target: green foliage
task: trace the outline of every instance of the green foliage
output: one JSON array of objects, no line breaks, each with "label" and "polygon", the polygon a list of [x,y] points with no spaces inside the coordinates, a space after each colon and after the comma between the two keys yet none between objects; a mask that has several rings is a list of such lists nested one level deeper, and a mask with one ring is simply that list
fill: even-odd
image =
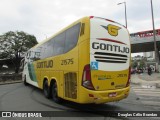
[{"label": "green foliage", "polygon": [[140,60],[140,65],[139,66],[140,68],[144,68],[145,66],[145,62],[142,58],[142,60]]},{"label": "green foliage", "polygon": [[131,64],[132,68],[136,68],[138,66],[138,62],[136,61],[132,61]]},{"label": "green foliage", "polygon": [[0,50],[1,51],[2,51],[0,55],[0,58],[4,58],[8,57],[9,58],[14,57],[18,55],[18,57],[22,57],[20,56],[23,55],[28,49],[32,47],[36,44],[38,43],[35,37],[36,36],[30,35],[22,31],[21,32],[17,31],[16,32],[10,31],[6,33],[2,35],[1,34],[0,41],[0,45],[1,43]]},{"label": "green foliage", "polygon": [[7,58],[11,59],[15,59],[16,62],[15,63],[14,62],[16,69],[20,69],[18,68],[17,67],[21,66],[20,65],[20,61],[25,52],[32,47],[38,43],[35,36],[31,35],[28,34],[22,31],[18,32],[20,31],[12,32],[14,31],[10,31],[0,36],[0,59],[4,59]]},{"label": "green foliage", "polygon": [[142,68],[146,67],[146,65],[147,59],[143,57],[140,59],[136,60],[132,60],[131,64],[132,68]]}]

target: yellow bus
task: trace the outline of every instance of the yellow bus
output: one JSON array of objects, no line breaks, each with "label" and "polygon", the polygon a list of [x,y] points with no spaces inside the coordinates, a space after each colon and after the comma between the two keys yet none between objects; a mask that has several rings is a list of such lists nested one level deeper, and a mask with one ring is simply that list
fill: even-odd
[{"label": "yellow bus", "polygon": [[82,104],[89,103],[101,104],[102,103],[117,101],[121,100],[125,98],[129,95],[130,85],[130,55],[131,51],[130,46],[130,39],[128,30],[122,25],[118,23],[111,20],[106,19],[93,16],[89,16],[78,20],[43,42],[38,44],[29,50],[26,55],[24,61],[24,68],[22,76],[25,85],[30,84],[44,90],[43,91],[46,98],[52,98],[56,102],[61,102],[62,99],[67,100]]}]

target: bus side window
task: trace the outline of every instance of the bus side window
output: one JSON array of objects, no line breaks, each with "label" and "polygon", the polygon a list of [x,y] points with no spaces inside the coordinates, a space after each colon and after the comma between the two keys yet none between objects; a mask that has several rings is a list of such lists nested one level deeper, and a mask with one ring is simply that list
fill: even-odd
[{"label": "bus side window", "polygon": [[41,47],[41,53],[40,58],[42,59],[46,58],[46,53],[47,49],[46,51],[47,47],[46,43],[44,44],[42,44]]},{"label": "bus side window", "polygon": [[41,49],[41,47],[37,47],[39,48],[35,48],[33,51],[33,59],[32,57],[33,61],[41,60],[40,59],[41,51],[40,53]]},{"label": "bus side window", "polygon": [[54,44],[53,38],[52,40],[47,42],[46,44],[45,55],[46,57],[50,57],[53,56],[53,42]]},{"label": "bus side window", "polygon": [[40,52],[34,52],[34,54],[33,61],[40,60]]},{"label": "bus side window", "polygon": [[41,49],[39,51],[39,59],[42,59],[53,56],[53,42],[51,41],[47,42],[46,43],[41,45],[40,47]]},{"label": "bus side window", "polygon": [[64,50],[65,34],[65,32],[62,33],[54,38],[54,44],[53,49],[54,53],[53,54],[55,55],[53,56],[63,54]]},{"label": "bus side window", "polygon": [[79,36],[80,29],[80,25],[82,24],[79,23],[74,26],[70,28],[66,31],[66,37],[65,44],[65,48],[64,52],[66,53],[67,52],[74,48],[77,44]]}]

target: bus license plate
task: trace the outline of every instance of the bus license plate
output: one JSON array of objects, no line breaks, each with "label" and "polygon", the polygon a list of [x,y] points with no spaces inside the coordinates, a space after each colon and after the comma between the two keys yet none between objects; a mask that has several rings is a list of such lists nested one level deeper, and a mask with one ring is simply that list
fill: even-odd
[{"label": "bus license plate", "polygon": [[108,97],[116,97],[117,95],[117,93],[115,92],[111,93],[110,94],[109,92]]}]

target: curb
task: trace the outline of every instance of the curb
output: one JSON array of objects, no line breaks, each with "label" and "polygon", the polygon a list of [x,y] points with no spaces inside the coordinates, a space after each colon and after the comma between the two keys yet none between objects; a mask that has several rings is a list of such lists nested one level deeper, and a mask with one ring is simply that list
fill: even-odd
[{"label": "curb", "polygon": [[139,76],[136,76],[136,78],[133,77],[133,79],[131,79],[131,83],[137,85],[146,86],[148,88],[160,88],[160,81],[156,81],[155,83],[155,81],[153,82],[147,81],[143,79],[139,78]]},{"label": "curb", "polygon": [[13,81],[7,82],[0,82],[0,85],[4,85],[11,84],[21,83],[23,81],[21,80],[17,81]]}]

